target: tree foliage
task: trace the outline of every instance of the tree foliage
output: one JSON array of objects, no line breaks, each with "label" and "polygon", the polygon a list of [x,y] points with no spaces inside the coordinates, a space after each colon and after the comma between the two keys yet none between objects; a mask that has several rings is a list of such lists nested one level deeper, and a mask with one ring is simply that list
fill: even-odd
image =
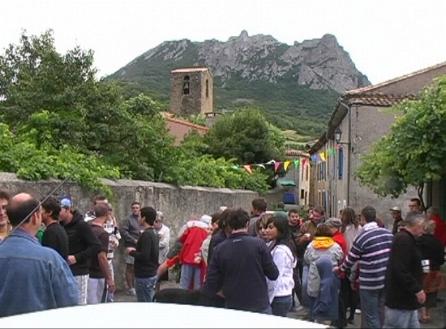
[{"label": "tree foliage", "polygon": [[[176,184],[199,185],[217,187],[248,188],[260,191],[265,190],[265,178],[260,172],[250,175],[243,171],[233,171],[234,162],[207,155],[209,148],[200,137],[192,137],[180,148],[173,147],[173,139],[168,133],[165,122],[160,113],[164,106],[147,95],[130,93],[115,82],[95,79],[93,51],[84,51],[77,47],[63,55],[56,52],[52,31],[37,36],[27,36],[24,32],[18,45],[10,45],[0,57],[0,121],[4,123],[0,127],[0,170],[16,172],[19,176],[26,179],[67,178],[91,189],[100,188],[109,193],[99,178],[128,178],[170,182]],[[266,128],[264,121],[259,130]],[[275,140],[281,138],[273,134]]]},{"label": "tree foliage", "polygon": [[370,187],[378,194],[384,196],[389,195],[396,197],[405,192],[408,186],[417,186],[420,195],[425,183],[438,180],[446,176],[446,75],[435,81],[434,85],[424,91],[419,100],[406,101],[398,105],[393,109],[403,114],[397,118],[388,135],[379,140],[373,147],[371,152],[363,157],[361,166],[358,170],[357,174],[361,182]]},{"label": "tree foliage", "polygon": [[15,135],[6,124],[0,123],[0,169],[4,171],[17,173],[18,177],[29,180],[39,180],[53,178],[67,179],[78,182],[85,187],[94,190],[100,190],[108,195],[112,192],[101,182],[100,178],[106,178],[115,179],[120,177],[119,168],[106,164],[99,156],[82,154],[79,150],[69,145],[63,145],[60,149],[56,149],[48,145],[38,148],[32,139],[27,135]]},{"label": "tree foliage", "polygon": [[259,163],[263,163],[273,159],[279,159],[282,157],[285,140],[279,129],[267,123],[264,117],[259,110],[251,108],[245,108],[231,114],[225,115],[222,119],[218,120],[205,137],[205,141],[208,146],[209,153],[218,156],[222,156],[227,159],[235,159],[239,164]]}]

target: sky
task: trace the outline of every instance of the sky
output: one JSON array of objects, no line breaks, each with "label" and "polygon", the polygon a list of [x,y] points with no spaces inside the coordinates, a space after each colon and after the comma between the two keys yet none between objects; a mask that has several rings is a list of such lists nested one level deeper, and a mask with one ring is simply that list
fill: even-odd
[{"label": "sky", "polygon": [[226,41],[232,36],[237,36],[245,29],[249,35],[261,34],[270,35],[279,41],[291,45],[309,39],[319,38],[328,33],[335,35],[339,43],[350,55],[357,68],[373,83],[378,83],[446,61],[446,18],[446,1],[439,0],[244,0],[50,0],[3,0],[0,6],[0,54],[10,43],[17,44],[23,29],[29,34],[38,35],[49,29],[53,30],[57,50],[62,53],[79,45],[83,49],[92,49],[95,54],[95,66],[99,71],[99,77],[113,73],[141,54],[165,41],[185,39],[200,41],[211,39]]}]

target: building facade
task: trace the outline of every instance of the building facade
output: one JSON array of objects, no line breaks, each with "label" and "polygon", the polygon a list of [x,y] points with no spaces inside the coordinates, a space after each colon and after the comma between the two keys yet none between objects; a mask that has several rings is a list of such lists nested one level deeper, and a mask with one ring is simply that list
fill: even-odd
[{"label": "building facade", "polygon": [[213,78],[208,68],[202,67],[193,67],[191,68],[184,68],[176,69],[171,71],[171,87],[170,108],[170,112],[183,116],[211,113],[213,112]]},{"label": "building facade", "polygon": [[[407,99],[416,99],[418,94],[426,87],[431,84],[436,77],[446,74],[446,62],[382,83],[346,92],[339,100],[329,122],[327,131],[311,149],[310,153],[312,157],[314,188],[311,201],[316,205],[324,206],[330,216],[338,215],[339,211],[347,206],[351,207],[358,211],[367,205],[377,208],[378,217],[389,223],[390,219],[389,209],[394,206],[399,206],[403,211],[403,215],[408,211],[407,202],[412,197],[418,197],[414,189],[409,189],[407,193],[396,199],[379,197],[367,187],[361,185],[357,179],[355,174],[361,163],[361,156],[366,154],[374,143],[387,133],[395,119],[395,114],[385,109]],[[322,160],[320,154],[324,157],[326,161]]]},{"label": "building facade", "polygon": [[[299,206],[304,207],[309,206],[310,194],[310,167],[309,154],[300,150],[288,149],[285,153],[285,163],[289,160],[289,165],[284,178],[294,181],[296,185],[294,192],[296,195],[296,202]],[[298,166],[295,164],[298,163]]]}]

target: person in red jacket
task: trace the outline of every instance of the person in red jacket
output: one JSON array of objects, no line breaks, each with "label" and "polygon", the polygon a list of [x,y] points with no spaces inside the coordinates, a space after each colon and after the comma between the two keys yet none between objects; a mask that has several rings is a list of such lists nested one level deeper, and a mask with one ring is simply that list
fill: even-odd
[{"label": "person in red jacket", "polygon": [[201,256],[201,247],[203,242],[207,237],[210,231],[211,216],[207,215],[203,215],[200,219],[196,225],[187,225],[186,230],[182,234],[179,240],[182,244],[182,248],[179,255],[179,261],[181,264],[180,288],[185,289],[190,289],[195,290],[200,289],[204,278],[205,277],[206,267],[205,263]]},{"label": "person in red jacket", "polygon": [[431,220],[435,222],[435,228],[434,233],[433,235],[439,240],[440,240],[444,247],[445,245],[446,247],[446,225],[444,221],[441,218],[439,214],[439,209],[434,207],[430,207],[429,209],[428,207],[426,214],[426,218],[427,220]]}]

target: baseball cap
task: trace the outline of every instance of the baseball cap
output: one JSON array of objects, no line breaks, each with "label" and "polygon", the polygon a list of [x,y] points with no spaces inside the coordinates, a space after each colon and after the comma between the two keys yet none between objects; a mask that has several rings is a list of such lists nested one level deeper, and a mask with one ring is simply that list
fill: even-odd
[{"label": "baseball cap", "polygon": [[63,198],[62,200],[61,198],[60,204],[61,208],[72,208],[72,203],[71,199],[67,198]]},{"label": "baseball cap", "polygon": [[395,206],[389,209],[391,211],[401,212],[401,209],[399,207]]},{"label": "baseball cap", "polygon": [[338,228],[342,226],[342,221],[338,218],[332,217],[328,219],[325,222],[326,225],[336,228]]}]

